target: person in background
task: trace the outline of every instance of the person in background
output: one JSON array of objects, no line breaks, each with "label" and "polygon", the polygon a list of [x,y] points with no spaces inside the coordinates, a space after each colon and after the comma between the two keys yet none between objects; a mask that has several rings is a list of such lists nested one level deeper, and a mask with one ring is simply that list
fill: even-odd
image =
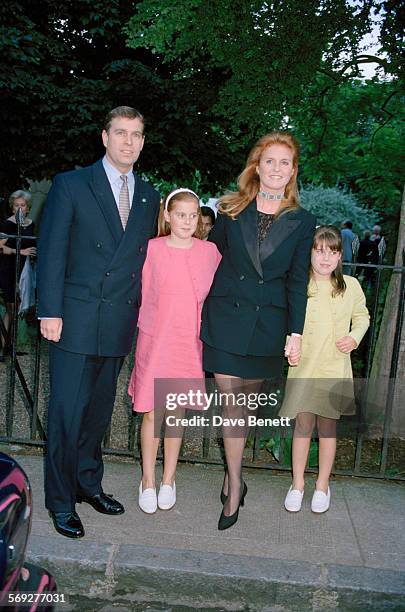
[{"label": "person in background", "polygon": [[376,244],[378,247],[379,242],[380,242],[382,237],[381,232],[381,226],[376,224],[376,225],[373,226],[373,232],[371,236],[370,235],[370,240]]},{"label": "person in background", "polygon": [[[347,221],[342,222],[341,231],[343,246],[343,262],[353,262],[353,242],[356,238],[356,234],[352,230],[352,222],[349,220],[345,220]],[[351,270],[350,266],[343,266],[343,270],[344,274],[351,275]]]},{"label": "person in background", "polygon": [[[364,238],[360,242],[357,260],[360,263],[373,264],[377,264],[379,260],[379,255],[377,243],[371,240],[371,233],[369,229],[364,232]],[[373,282],[375,270],[372,268],[364,267],[366,268],[359,268],[358,273],[360,276],[363,272],[364,279],[369,289]]]},{"label": "person in background", "polygon": [[[14,298],[16,279],[16,239],[12,238],[0,239],[0,248],[2,252],[0,255],[0,288],[3,294],[6,310],[3,320],[7,335],[4,339],[0,332],[0,361],[4,361],[4,354],[10,350],[11,325],[14,314]],[[32,220],[28,217],[31,201],[31,194],[23,190],[17,190],[12,193],[9,198],[9,204],[13,214],[0,224],[0,232],[11,235],[17,234],[17,225],[16,216],[17,210],[22,211],[23,219],[21,230],[22,242],[21,240],[20,260],[18,274],[19,278],[27,257],[36,255],[36,250],[35,241],[28,239],[24,239],[24,236],[33,236],[35,231],[35,226]]]},{"label": "person in background", "polygon": [[201,216],[203,232],[202,237],[203,240],[207,240],[210,232],[214,226],[216,218],[214,211],[210,207],[206,206],[201,206]]}]

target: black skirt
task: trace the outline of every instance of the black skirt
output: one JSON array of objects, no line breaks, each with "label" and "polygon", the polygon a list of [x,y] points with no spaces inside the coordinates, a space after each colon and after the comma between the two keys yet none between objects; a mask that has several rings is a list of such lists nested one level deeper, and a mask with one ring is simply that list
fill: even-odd
[{"label": "black skirt", "polygon": [[220,350],[203,343],[203,369],[207,372],[211,372],[248,379],[258,379],[281,378],[282,375],[284,356],[275,356],[239,355]]}]

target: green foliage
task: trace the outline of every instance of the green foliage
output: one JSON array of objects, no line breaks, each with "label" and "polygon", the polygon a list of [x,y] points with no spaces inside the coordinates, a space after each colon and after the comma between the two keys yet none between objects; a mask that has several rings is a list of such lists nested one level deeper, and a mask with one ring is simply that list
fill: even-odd
[{"label": "green foliage", "polygon": [[188,181],[175,181],[165,180],[155,173],[149,173],[143,174],[143,178],[152,183],[154,187],[158,190],[164,199],[172,190],[182,187],[191,189],[197,193],[202,201],[206,202],[210,198],[214,196],[203,187],[206,183],[199,170],[195,170],[193,174]]},{"label": "green foliage", "polygon": [[[277,461],[289,467],[292,467],[292,437],[281,437],[280,433],[276,433],[274,437],[267,439],[260,439],[260,448],[266,448],[273,456]],[[311,468],[318,467],[319,444],[318,439],[311,439],[308,457],[308,466]]]},{"label": "green foliage", "polygon": [[[179,84],[186,85],[190,82],[209,83],[211,97],[206,110],[211,118],[211,129],[223,137],[223,144],[234,153],[232,168],[239,163],[233,176],[230,168],[223,186],[235,179],[253,142],[266,132],[279,127],[292,129],[302,145],[301,182],[350,188],[364,208],[376,210],[385,230],[390,236],[389,244],[394,245],[402,189],[401,156],[403,133],[400,128],[402,87],[400,81],[403,65],[400,60],[401,20],[405,10],[397,0],[361,0],[355,3],[348,0],[262,2],[258,0],[236,0],[232,3],[221,0],[172,0],[169,4],[157,0],[145,0],[139,3],[125,30],[130,48],[150,50]],[[375,34],[376,20],[380,26],[380,48],[374,57],[362,40],[365,34]],[[379,76],[368,81],[360,80],[360,68],[369,61],[379,65]],[[215,192],[204,167],[197,164],[206,180],[203,186]]]},{"label": "green foliage", "polygon": [[362,239],[362,234],[365,229],[370,229],[377,222],[378,218],[375,212],[365,209],[359,205],[359,203],[354,194],[347,190],[343,190],[336,187],[327,187],[311,185],[307,185],[300,189],[300,197],[302,206],[311,212],[316,216],[318,225],[330,224],[335,225],[339,228],[342,222],[347,219],[352,221],[353,225],[353,229]]},{"label": "green foliage", "polygon": [[224,125],[213,125],[207,109],[212,106],[216,90],[209,87],[213,77],[200,71],[199,78],[191,78],[180,83],[173,81],[171,71],[161,64],[160,59],[142,49],[136,51],[126,48],[121,28],[135,11],[136,3],[117,0],[107,3],[79,0],[75,1],[45,0],[40,3],[9,2],[0,6],[0,110],[2,120],[2,147],[0,153],[0,180],[3,197],[7,197],[11,190],[27,185],[26,177],[36,180],[52,177],[55,173],[91,163],[102,155],[101,131],[106,112],[122,103],[140,108],[147,118],[146,142],[139,164],[141,171],[152,172],[158,168],[161,176],[168,180],[192,181],[196,167],[213,185],[228,181],[228,173],[236,174],[240,162],[228,149]]},{"label": "green foliage", "polygon": [[[396,76],[400,74],[399,49],[401,9],[397,1],[360,0],[356,3],[346,0],[263,2],[259,0],[211,1],[196,0],[142,1],[44,0],[38,3],[12,1],[0,6],[0,110],[2,121],[2,147],[0,153],[1,196],[7,197],[11,190],[27,185],[27,176],[34,180],[53,177],[54,173],[91,163],[103,154],[100,133],[105,113],[118,104],[131,104],[147,114],[146,142],[137,169],[167,183],[160,188],[164,194],[172,184],[192,186],[203,197],[220,194],[241,172],[251,143],[266,131],[280,126],[292,128],[302,145],[301,182],[349,188],[365,208],[376,209],[386,228],[394,228],[398,215],[401,185],[400,87]],[[375,11],[382,24],[380,61],[382,78],[366,82],[353,79],[358,75],[360,38],[372,29],[371,14]],[[126,48],[122,28],[129,21],[126,31],[132,48]]]},{"label": "green foliage", "polygon": [[[402,170],[402,149],[403,131],[401,127],[401,101],[400,88],[392,82],[362,81],[357,80],[338,86],[326,77],[319,77],[308,91],[307,103],[294,111],[291,120],[302,144],[303,156],[300,172],[301,181],[309,182],[346,185],[356,192],[362,204],[367,207],[372,207],[385,215],[396,215],[400,205],[403,179]],[[319,91],[323,92],[319,98]]]},{"label": "green foliage", "polygon": [[[281,125],[290,108],[305,101],[308,85],[312,83],[319,70],[337,75],[346,65],[348,57],[353,58],[358,53],[363,35],[372,29],[371,16],[372,2],[362,0],[356,4],[345,0],[325,0],[316,3],[311,0],[285,0],[281,2],[263,2],[259,0],[236,0],[231,3],[224,0],[174,0],[166,4],[158,0],[145,0],[138,4],[136,12],[125,29],[128,37],[128,45],[134,48],[148,48],[171,67],[176,78],[181,80],[192,75],[198,77],[201,68],[222,72],[222,80],[218,87],[218,99],[213,108],[214,116],[232,118],[230,129],[234,140],[230,143],[236,150],[238,145],[245,147],[255,138],[272,127]],[[356,62],[348,74],[358,73]]]},{"label": "green foliage", "polygon": [[404,31],[405,15],[405,4],[400,0],[386,0],[375,4],[375,9],[377,13],[383,14],[383,18],[380,35],[381,50],[387,58],[389,65],[389,70],[391,74],[398,76],[398,80],[403,82],[405,75],[405,66],[403,54]]}]

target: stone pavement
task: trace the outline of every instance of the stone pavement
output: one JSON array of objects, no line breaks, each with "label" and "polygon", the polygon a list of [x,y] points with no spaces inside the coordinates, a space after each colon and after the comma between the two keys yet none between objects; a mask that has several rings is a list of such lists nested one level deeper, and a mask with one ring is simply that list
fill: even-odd
[{"label": "stone pavement", "polygon": [[[76,597],[105,602],[105,607],[86,607],[82,605],[76,609],[139,610],[139,602],[145,601],[145,609],[173,610],[198,609],[299,611],[314,610],[405,610],[405,486],[400,483],[354,478],[336,478],[331,483],[332,501],[330,510],[323,515],[311,514],[310,506],[315,477],[308,475],[302,511],[297,514],[286,513],[282,505],[290,481],[289,474],[250,469],[243,472],[249,490],[237,524],[227,531],[218,532],[217,523],[221,509],[219,495],[223,472],[218,466],[179,464],[177,479],[178,502],[172,511],[146,515],[137,507],[137,492],[141,469],[130,462],[107,460],[103,486],[126,506],[126,513],[118,518],[101,515],[86,504],[76,506],[87,533],[82,540],[70,540],[55,533],[43,504],[43,461],[41,456],[19,455],[9,447],[1,449],[15,456],[29,476],[34,496],[34,516],[27,557],[31,561],[47,567],[56,577],[60,590],[68,594],[73,605]],[[146,604],[153,601],[165,602],[166,607],[155,607]],[[124,607],[134,601],[138,607]]]}]

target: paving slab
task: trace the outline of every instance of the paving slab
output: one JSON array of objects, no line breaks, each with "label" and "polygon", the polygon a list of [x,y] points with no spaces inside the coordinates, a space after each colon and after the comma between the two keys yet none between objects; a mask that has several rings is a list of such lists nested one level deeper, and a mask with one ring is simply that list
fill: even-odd
[{"label": "paving slab", "polygon": [[330,511],[322,515],[311,514],[310,502],[314,486],[314,476],[308,476],[302,511],[296,514],[287,513],[282,506],[290,481],[289,474],[250,469],[245,471],[248,493],[237,524],[227,531],[218,532],[217,523],[221,509],[219,495],[223,474],[219,466],[180,464],[176,480],[178,499],[175,509],[146,516],[138,507],[136,499],[141,470],[134,463],[107,459],[103,487],[125,505],[126,513],[118,517],[102,516],[86,504],[76,505],[87,533],[82,540],[69,540],[56,533],[44,507],[43,484],[43,460],[41,456],[17,455],[13,453],[30,478],[34,496],[34,516],[28,554],[30,560],[42,564],[55,574],[60,588],[73,595],[92,598],[103,597],[112,602],[120,599],[138,601],[160,601],[162,597],[177,609],[187,606],[191,609],[270,610],[364,610],[372,606],[374,610],[405,610],[405,486],[399,483],[353,478],[337,478],[331,482],[332,500]]}]

